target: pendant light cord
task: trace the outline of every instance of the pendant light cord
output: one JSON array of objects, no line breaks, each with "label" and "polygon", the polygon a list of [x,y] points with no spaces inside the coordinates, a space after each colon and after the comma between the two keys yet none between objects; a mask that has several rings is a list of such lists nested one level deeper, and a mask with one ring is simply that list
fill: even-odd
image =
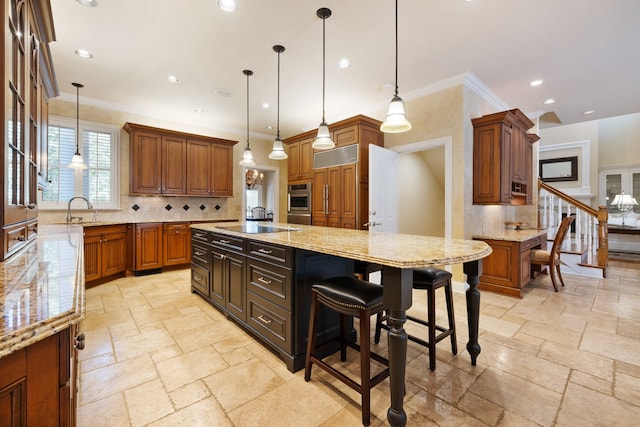
[{"label": "pendant light cord", "polygon": [[322,117],[322,122],[326,124],[325,115],[325,70],[326,66],[325,53],[326,49],[325,32],[325,25],[326,17],[322,17],[323,23],[323,97],[322,102],[323,106]]},{"label": "pendant light cord", "polygon": [[246,70],[245,69],[245,74],[247,77],[247,95],[246,93],[247,101],[247,134],[246,149],[250,149],[249,142],[249,81],[250,71]]},{"label": "pendant light cord", "polygon": [[277,51],[278,55],[277,68],[277,139],[280,139],[279,119],[280,107],[280,56],[281,50]]},{"label": "pendant light cord", "polygon": [[395,9],[395,95],[397,98],[398,94],[398,0],[396,0]]},{"label": "pendant light cord", "polygon": [[79,86],[76,86],[77,92],[77,101],[76,106],[77,110],[76,115],[77,119],[76,136],[76,153],[74,154],[79,154],[79,130],[80,132],[79,125]]}]

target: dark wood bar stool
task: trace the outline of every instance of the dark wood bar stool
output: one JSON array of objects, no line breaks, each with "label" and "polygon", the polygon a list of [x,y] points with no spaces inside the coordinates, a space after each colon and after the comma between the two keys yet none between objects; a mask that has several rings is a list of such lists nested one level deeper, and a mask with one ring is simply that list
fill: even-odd
[{"label": "dark wood bar stool", "polygon": [[[436,344],[448,336],[451,337],[452,354],[457,355],[457,347],[453,301],[452,283],[451,280],[452,274],[444,270],[433,267],[421,269],[415,269],[413,273],[413,289],[427,290],[427,321],[408,315],[407,319],[428,327],[428,342],[418,337],[408,334],[408,339],[429,348],[429,366],[431,371],[435,370],[436,364]],[[448,328],[436,324],[435,317],[435,291],[444,286],[448,319]],[[381,329],[383,328],[388,330],[388,326],[384,322],[387,318],[380,312],[376,318],[375,343],[379,342]]]},{"label": "dark wood bar stool", "polygon": [[[352,277],[336,277],[313,285],[312,290],[309,330],[305,364],[305,381],[310,381],[312,364],[316,365],[361,394],[362,410],[362,420],[364,425],[370,425],[370,390],[389,376],[388,359],[370,351],[370,317],[384,311],[382,286]],[[360,352],[360,368],[361,378],[359,384],[324,361],[322,357],[315,355],[328,345],[334,344],[339,340],[341,361],[346,361],[346,346],[353,348]],[[316,345],[316,331],[321,304],[339,313],[340,317],[340,336],[320,345]],[[360,345],[347,340],[347,316],[358,317],[359,324]],[[385,369],[371,378],[371,358],[384,365]]]}]

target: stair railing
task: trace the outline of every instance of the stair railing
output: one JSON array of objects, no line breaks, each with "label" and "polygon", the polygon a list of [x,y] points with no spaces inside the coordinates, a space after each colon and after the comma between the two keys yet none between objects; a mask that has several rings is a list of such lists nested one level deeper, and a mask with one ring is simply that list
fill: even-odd
[{"label": "stair railing", "polygon": [[606,268],[608,264],[608,229],[607,225],[608,215],[608,210],[606,206],[600,206],[595,209],[553,187],[540,180],[538,184],[539,195],[538,204],[538,227],[548,229],[548,239],[553,239],[558,228],[564,216],[571,215],[575,216],[574,224],[570,234],[570,246],[581,253],[586,252],[587,256],[586,263],[597,266],[603,270],[603,277],[606,277]]}]

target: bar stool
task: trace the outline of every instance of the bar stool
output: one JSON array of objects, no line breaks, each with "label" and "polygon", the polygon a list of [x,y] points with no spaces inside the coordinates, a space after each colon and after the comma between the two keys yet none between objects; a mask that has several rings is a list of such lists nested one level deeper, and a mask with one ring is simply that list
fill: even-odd
[{"label": "bar stool", "polygon": [[[316,284],[312,285],[310,320],[305,365],[305,381],[310,381],[312,364],[316,365],[361,394],[362,410],[362,420],[364,425],[370,425],[370,390],[389,376],[388,359],[370,351],[370,317],[384,310],[382,286],[352,277],[335,277]],[[337,341],[340,343],[340,357],[342,362],[346,361],[346,346],[353,348],[360,352],[360,368],[361,378],[359,384],[324,361],[323,358],[313,353]],[[340,336],[316,347],[316,332],[320,308],[320,304],[340,313]],[[354,343],[347,340],[347,315],[359,318],[360,345]],[[371,379],[371,358],[387,367]]]},{"label": "bar stool", "polygon": [[[429,348],[429,366],[431,371],[434,371],[436,366],[436,344],[450,335],[451,339],[452,354],[457,355],[457,347],[453,301],[453,296],[451,279],[452,274],[444,270],[432,267],[421,269],[414,269],[413,278],[413,289],[427,290],[427,321],[408,315],[407,319],[428,327],[428,342],[418,337],[408,334],[408,339]],[[435,291],[441,287],[445,287],[445,295],[448,319],[448,328],[436,324],[435,317]],[[375,334],[374,339],[375,343],[379,343],[381,328],[388,330],[388,326],[383,323],[388,318],[379,313],[376,320]]]}]

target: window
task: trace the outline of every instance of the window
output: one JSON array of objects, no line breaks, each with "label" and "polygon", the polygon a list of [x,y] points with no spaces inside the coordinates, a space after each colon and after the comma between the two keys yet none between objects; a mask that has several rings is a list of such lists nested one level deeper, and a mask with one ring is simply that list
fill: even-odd
[{"label": "window", "polygon": [[44,209],[66,209],[68,200],[75,196],[82,196],[88,199],[96,209],[119,209],[119,162],[120,155],[119,128],[109,125],[80,121],[81,138],[80,143],[80,152],[89,169],[81,170],[75,170],[67,167],[75,151],[76,145],[75,121],[63,118],[51,117],[49,121],[48,132],[48,168],[49,188],[42,192],[40,207]]}]

